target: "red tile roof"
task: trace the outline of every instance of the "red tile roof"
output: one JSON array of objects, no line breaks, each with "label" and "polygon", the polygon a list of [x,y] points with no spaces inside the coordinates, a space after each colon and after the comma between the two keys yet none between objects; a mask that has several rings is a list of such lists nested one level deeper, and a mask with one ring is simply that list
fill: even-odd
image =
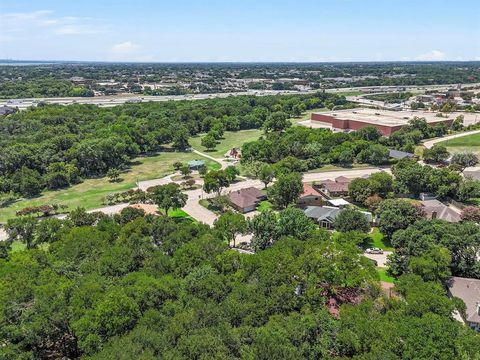
[{"label": "red tile roof", "polygon": [[321,194],[310,185],[306,183],[303,183],[303,194],[299,197],[314,196],[321,196]]}]

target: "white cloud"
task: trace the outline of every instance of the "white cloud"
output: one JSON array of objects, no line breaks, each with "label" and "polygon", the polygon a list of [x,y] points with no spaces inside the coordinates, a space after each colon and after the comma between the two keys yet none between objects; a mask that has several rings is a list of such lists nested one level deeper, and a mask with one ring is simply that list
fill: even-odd
[{"label": "white cloud", "polygon": [[433,50],[431,51],[420,55],[416,57],[416,60],[425,61],[436,61],[445,60],[446,56],[447,55],[443,52],[438,50]]},{"label": "white cloud", "polygon": [[24,37],[32,34],[53,35],[77,35],[105,33],[110,26],[100,19],[86,17],[64,16],[55,16],[53,12],[49,10],[36,11],[21,13],[6,13],[0,15],[0,32],[5,33],[14,33]]},{"label": "white cloud", "polygon": [[121,54],[129,54],[137,52],[140,48],[140,46],[130,41],[126,41],[121,43],[113,45],[111,49],[114,53]]}]

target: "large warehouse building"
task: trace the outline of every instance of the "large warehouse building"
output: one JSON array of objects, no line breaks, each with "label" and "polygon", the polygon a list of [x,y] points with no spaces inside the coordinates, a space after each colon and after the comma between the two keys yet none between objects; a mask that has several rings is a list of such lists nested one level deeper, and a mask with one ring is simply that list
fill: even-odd
[{"label": "large warehouse building", "polygon": [[311,113],[311,122],[321,123],[335,130],[351,131],[358,130],[367,126],[375,126],[383,135],[387,136],[407,125],[409,121],[415,117],[425,118],[428,123],[433,125],[440,123],[444,123],[449,127],[459,114],[450,114],[448,118],[437,117],[435,113],[429,112],[407,111],[390,111],[371,109],[364,109],[353,109],[329,112],[315,113]]}]

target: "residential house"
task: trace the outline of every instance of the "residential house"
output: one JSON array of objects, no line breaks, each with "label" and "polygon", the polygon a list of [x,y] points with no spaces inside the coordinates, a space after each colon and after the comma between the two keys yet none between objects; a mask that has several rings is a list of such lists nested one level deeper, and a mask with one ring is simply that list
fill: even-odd
[{"label": "residential house", "polygon": [[415,156],[414,154],[407,152],[397,150],[393,149],[390,149],[389,152],[389,156],[390,158],[399,160],[407,158],[414,158]]},{"label": "residential house", "polygon": [[305,183],[303,183],[303,193],[302,193],[297,201],[297,205],[302,208],[304,208],[308,206],[320,206],[325,204],[324,197],[323,198],[322,194],[309,184]]},{"label": "residential house", "polygon": [[435,200],[426,200],[421,202],[424,213],[427,219],[438,219],[453,223],[461,222],[461,218],[460,214],[450,208],[438,200],[434,199]]},{"label": "residential house", "polygon": [[465,314],[460,314],[463,321],[474,330],[480,331],[480,280],[478,279],[455,277],[451,277],[447,283],[447,288],[450,296],[462,299],[466,306]]},{"label": "residential house", "polygon": [[305,215],[309,218],[315,221],[320,227],[328,229],[333,229],[333,226],[335,219],[342,210],[336,207],[324,206],[321,207],[317,206],[308,206],[304,211]]},{"label": "residential house", "polygon": [[242,189],[233,191],[228,194],[228,197],[233,207],[238,211],[242,213],[246,213],[255,210],[259,202],[260,202],[266,199],[266,195],[256,188],[254,187],[250,187]]},{"label": "residential house", "polygon": [[[308,206],[304,211],[305,215],[309,218],[315,221],[321,227],[329,230],[334,228],[334,222],[336,218],[346,207],[341,208],[332,206]],[[374,224],[375,220],[371,212],[360,211],[368,220],[369,224]]]},{"label": "residential house", "polygon": [[352,179],[347,178],[343,176],[339,176],[333,180],[327,180],[322,182],[320,186],[322,192],[328,197],[339,197],[348,195],[348,187]]}]

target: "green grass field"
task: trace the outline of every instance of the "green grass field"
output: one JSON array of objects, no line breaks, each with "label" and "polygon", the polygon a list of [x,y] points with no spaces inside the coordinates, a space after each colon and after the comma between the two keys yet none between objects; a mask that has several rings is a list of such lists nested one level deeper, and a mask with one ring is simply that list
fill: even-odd
[{"label": "green grass field", "polygon": [[234,147],[240,148],[243,143],[256,140],[263,134],[263,130],[254,129],[250,130],[245,130],[233,132],[228,131],[224,133],[224,137],[217,144],[216,148],[212,151],[207,151],[201,144],[201,139],[206,135],[204,134],[195,136],[189,140],[190,145],[195,149],[209,154],[214,157],[223,158],[226,152]]},{"label": "green grass field", "polygon": [[366,244],[365,245],[366,248],[379,248],[386,251],[392,251],[395,249],[384,239],[384,235],[380,232],[378,228],[374,228],[372,232],[369,235],[370,241]]},{"label": "green grass field", "polygon": [[447,147],[448,151],[452,153],[467,152],[471,152],[480,155],[480,133],[469,135],[466,136],[452,139],[438,143]]},{"label": "green grass field", "polygon": [[[207,151],[201,144],[201,139],[207,134],[201,134],[191,138],[189,141],[190,145],[195,149],[200,151],[205,152],[214,157],[223,157],[227,151],[235,147],[240,148],[243,143],[258,140],[263,133],[263,130],[255,129],[250,130],[232,131],[226,131],[223,138],[217,142],[216,148],[212,151]],[[327,108],[319,108],[307,111],[300,116],[288,119],[292,122],[292,126],[296,126],[301,122],[310,119],[311,112],[327,111]]]},{"label": "green grass field", "polygon": [[380,276],[380,280],[384,282],[393,283],[395,279],[387,274],[387,268],[377,268],[377,272],[378,272]]},{"label": "green grass field", "polygon": [[[79,206],[88,210],[103,206],[102,202],[102,198],[110,193],[126,191],[136,186],[137,181],[156,179],[167,175],[173,172],[173,163],[177,161],[184,162],[200,157],[198,154],[185,152],[165,152],[155,156],[138,158],[134,160],[132,167],[120,175],[123,181],[115,183],[108,182],[108,178],[88,179],[81,183],[66,189],[55,191],[46,191],[40,196],[33,199],[27,199],[18,201],[5,208],[0,208],[0,223],[6,222],[6,220],[15,216],[16,211],[29,206],[35,206],[54,203],[66,205],[68,211]],[[219,169],[219,164],[209,159],[205,159],[207,166],[212,169]]]},{"label": "green grass field", "polygon": [[480,133],[476,133],[478,134],[474,134],[456,138],[441,142],[439,143],[448,147],[480,147]]}]

